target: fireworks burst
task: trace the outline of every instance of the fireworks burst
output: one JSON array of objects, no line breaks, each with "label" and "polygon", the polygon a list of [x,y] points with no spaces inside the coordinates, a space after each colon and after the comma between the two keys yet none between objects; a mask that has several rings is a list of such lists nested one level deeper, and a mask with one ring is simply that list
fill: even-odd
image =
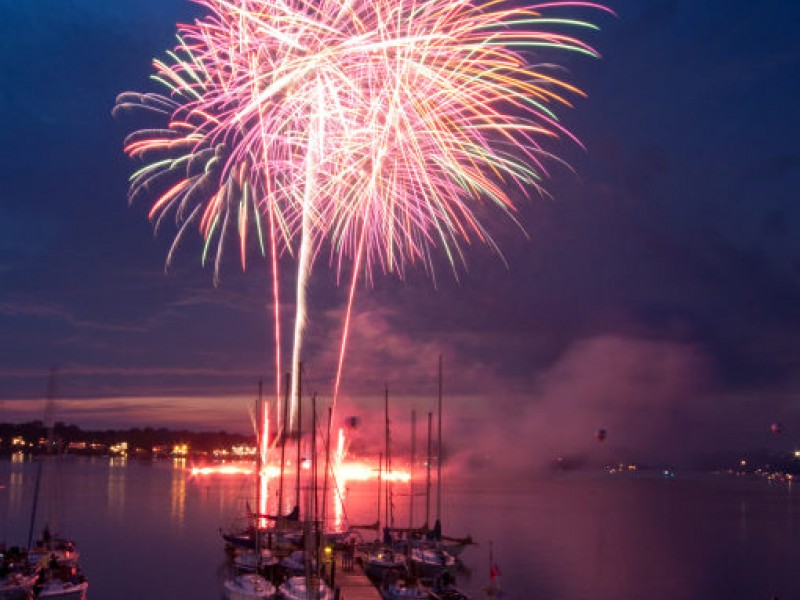
[{"label": "fireworks burst", "polygon": [[115,112],[135,107],[156,114],[166,125],[134,132],[125,140],[125,151],[145,164],[131,176],[130,201],[142,196],[154,198],[149,213],[157,227],[171,213],[178,227],[167,262],[188,230],[197,226],[204,240],[203,262],[213,257],[217,278],[225,244],[236,243],[243,268],[252,236],[271,261],[275,312],[276,392],[281,373],[278,258],[286,252],[297,258],[296,307],[292,360],[292,399],[297,388],[297,368],[302,347],[306,289],[315,260],[325,248],[339,276],[350,266],[349,291],[333,397],[338,395],[353,299],[359,277],[369,279],[374,271],[402,273],[418,262],[432,272],[434,255],[444,253],[454,269],[464,262],[464,246],[476,241],[497,249],[481,218],[491,206],[514,221],[514,199],[541,189],[547,160],[552,158],[541,142],[547,138],[574,137],[559,123],[554,108],[569,106],[568,97],[582,92],[559,78],[552,64],[533,62],[549,49],[596,55],[596,51],[568,31],[595,29],[589,22],[552,16],[563,9],[609,10],[595,2],[556,1],[522,6],[507,0],[196,0],[209,14],[190,25],[178,25],[178,43],[165,60],[155,60],[153,78],[168,89],[164,94],[123,93],[118,97]]}]

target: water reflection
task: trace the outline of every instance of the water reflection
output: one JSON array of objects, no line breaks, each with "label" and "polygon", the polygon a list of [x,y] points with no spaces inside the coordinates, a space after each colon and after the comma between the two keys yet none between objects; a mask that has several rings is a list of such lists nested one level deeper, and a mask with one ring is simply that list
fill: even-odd
[{"label": "water reflection", "polygon": [[23,487],[24,478],[22,473],[18,472],[11,472],[9,480],[9,506],[10,510],[15,511],[19,510],[22,501],[24,485]]},{"label": "water reflection", "polygon": [[24,472],[24,467],[26,460],[26,456],[21,452],[16,452],[11,455],[11,470],[9,478],[9,491],[8,495],[9,509],[12,512],[19,511],[23,498],[25,481]]},{"label": "water reflection", "polygon": [[[443,490],[442,515],[445,534],[461,537],[470,534],[480,544],[466,549],[463,558],[473,577],[458,573],[458,584],[477,600],[488,582],[489,540],[494,541],[494,557],[503,574],[503,586],[508,598],[559,600],[674,600],[778,598],[800,598],[800,582],[794,574],[800,561],[800,519],[792,519],[800,495],[755,483],[705,478],[697,481],[617,480],[577,477],[498,484],[475,480],[453,481]],[[184,460],[149,463],[79,460],[64,461],[64,500],[71,523],[68,532],[80,540],[83,567],[91,581],[90,598],[121,600],[174,597],[213,600],[220,596],[215,567],[223,557],[222,544],[216,532],[244,515],[245,497],[253,508],[256,489],[252,476],[190,478]],[[376,481],[329,482],[327,518],[341,528],[374,522],[378,495]],[[17,543],[26,535],[37,462],[16,463],[5,460],[7,489],[2,491],[8,540]],[[423,494],[409,497],[411,486],[396,485],[394,498],[396,525],[407,524],[412,498],[416,525],[424,518]],[[270,513],[274,510],[277,485],[270,485]],[[108,539],[125,539],[109,553]],[[115,518],[99,518],[107,504]],[[378,532],[361,531],[365,540],[371,540]],[[90,485],[107,476],[109,485]],[[285,496],[294,497],[293,484]],[[157,580],[159,593],[152,593]]]},{"label": "water reflection", "polygon": [[188,475],[186,468],[186,458],[175,457],[172,462],[171,499],[171,516],[172,524],[179,529],[183,528],[185,524],[186,494],[186,483]]},{"label": "water reflection", "polygon": [[126,471],[127,459],[122,456],[110,457],[108,463],[107,496],[108,500],[107,505],[108,512],[115,517],[122,517],[125,509],[126,487]]}]

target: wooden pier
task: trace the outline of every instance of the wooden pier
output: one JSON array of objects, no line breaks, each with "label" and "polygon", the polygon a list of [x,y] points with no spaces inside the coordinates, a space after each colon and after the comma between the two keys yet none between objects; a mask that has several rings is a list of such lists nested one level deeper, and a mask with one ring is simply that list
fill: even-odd
[{"label": "wooden pier", "polygon": [[339,600],[381,600],[381,595],[366,575],[359,560],[354,560],[352,570],[344,570],[342,567],[342,553],[336,552],[335,588],[339,588]]}]

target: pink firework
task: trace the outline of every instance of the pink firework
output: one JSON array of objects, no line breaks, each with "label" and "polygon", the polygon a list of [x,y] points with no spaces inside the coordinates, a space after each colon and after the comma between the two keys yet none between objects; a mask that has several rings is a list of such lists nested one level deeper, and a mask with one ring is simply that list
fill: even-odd
[{"label": "pink firework", "polygon": [[133,107],[157,113],[167,126],[134,132],[126,139],[126,152],[146,163],[132,177],[130,198],[153,194],[150,217],[158,223],[172,212],[179,229],[167,261],[189,227],[197,226],[206,242],[203,259],[212,252],[217,274],[224,246],[234,238],[244,267],[249,237],[254,231],[263,252],[271,254],[275,311],[276,391],[281,372],[278,256],[287,251],[298,259],[291,398],[297,389],[297,368],[302,348],[306,289],[315,259],[325,247],[338,273],[350,265],[349,293],[333,396],[335,403],[340,385],[351,309],[359,276],[368,279],[375,270],[402,274],[413,263],[432,270],[433,255],[444,254],[455,270],[464,260],[464,246],[476,240],[497,249],[481,219],[491,207],[514,220],[514,199],[539,192],[549,154],[540,143],[547,138],[574,137],[559,123],[554,109],[569,106],[568,96],[582,93],[559,77],[552,63],[539,63],[541,55],[554,49],[596,56],[596,51],[568,31],[594,29],[588,22],[552,16],[563,10],[609,10],[592,2],[557,1],[521,6],[508,0],[197,0],[209,13],[191,25],[179,25],[178,44],[165,61],[155,60],[155,79],[169,89],[165,94],[120,94],[115,111]]}]

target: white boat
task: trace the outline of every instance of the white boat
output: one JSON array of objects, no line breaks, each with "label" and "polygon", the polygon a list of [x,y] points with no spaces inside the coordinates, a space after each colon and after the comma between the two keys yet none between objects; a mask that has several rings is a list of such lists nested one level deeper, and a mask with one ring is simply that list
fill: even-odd
[{"label": "white boat", "polygon": [[55,600],[86,600],[86,596],[88,588],[88,583],[81,575],[72,579],[65,580],[59,579],[52,579],[46,582],[41,588],[37,585],[34,592],[35,598],[40,599],[44,598]]},{"label": "white boat", "polygon": [[259,556],[255,550],[247,549],[237,549],[234,554],[233,563],[238,571],[254,572],[263,568],[267,568],[276,565],[279,561],[268,548],[262,548]]},{"label": "white boat", "polygon": [[[51,535],[49,526],[45,525],[42,537],[33,546],[30,533],[28,541],[28,559],[31,564],[38,564],[39,569],[37,578],[33,586],[33,596],[38,599],[67,600],[85,600],[88,588],[88,581],[81,573],[78,564],[79,554],[72,540]],[[50,373],[45,414],[53,414],[54,410],[57,371],[54,367]],[[29,532],[33,531],[36,520],[36,511],[39,498],[40,483],[42,476],[43,458],[39,459],[36,482]],[[49,455],[55,447],[52,425],[48,425],[47,448]],[[57,502],[56,498],[50,501]]]},{"label": "white boat", "polygon": [[244,574],[225,581],[223,585],[225,598],[227,600],[268,600],[276,598],[276,590],[273,584],[266,580],[263,576],[255,574]]},{"label": "white boat", "polygon": [[[316,580],[317,584],[312,583],[310,590],[307,584],[306,577],[302,576],[294,576],[285,581],[279,588],[281,596],[284,600],[307,600],[312,597],[315,600],[333,600],[334,596],[332,591],[322,579],[312,578],[312,581]],[[316,584],[316,593],[314,589]]]},{"label": "white boat", "polygon": [[[307,559],[306,552],[302,550],[297,550],[290,553],[280,561],[280,565],[295,575],[304,574],[306,570],[306,561]],[[316,561],[312,557],[311,562],[311,570],[314,571],[316,567]]]}]

